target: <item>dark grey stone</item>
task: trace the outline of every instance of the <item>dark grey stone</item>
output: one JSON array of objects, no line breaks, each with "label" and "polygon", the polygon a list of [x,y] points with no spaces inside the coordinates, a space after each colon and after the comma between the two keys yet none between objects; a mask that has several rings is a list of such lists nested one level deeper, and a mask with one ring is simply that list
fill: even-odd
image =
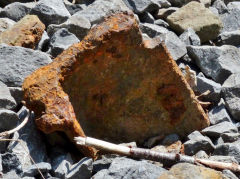
[{"label": "dark grey stone", "polygon": [[80,175],[81,177],[81,179],[89,179],[91,177],[93,166],[92,164],[93,162],[91,158],[88,158],[86,157],[82,159],[77,163],[71,166],[71,167],[66,177],[66,179],[78,179]]},{"label": "dark grey stone", "polygon": [[50,40],[50,38],[47,33],[45,30],[41,38],[41,39],[38,44],[36,48],[36,50],[39,50],[45,52],[48,50],[48,44]]},{"label": "dark grey stone", "polygon": [[166,34],[168,31],[169,33],[168,29],[165,28],[154,24],[146,23],[140,23],[140,25],[139,26],[142,32],[143,33],[147,34],[149,37],[153,38],[157,36],[158,35],[162,34]]},{"label": "dark grey stone", "polygon": [[240,134],[238,133],[225,133],[221,134],[221,137],[225,143],[230,142],[234,142],[238,140],[240,136]]},{"label": "dark grey stone", "polygon": [[209,153],[213,151],[215,147],[211,140],[207,137],[202,135],[199,131],[195,131],[187,136],[189,140],[184,143],[184,153],[187,155],[194,155],[201,150],[203,150],[207,153]]},{"label": "dark grey stone", "polygon": [[144,160],[140,161],[138,161],[122,157],[118,157],[113,160],[113,161],[110,166],[109,169],[105,169],[101,170],[92,177],[95,179],[100,179],[104,178],[111,179],[130,178],[147,179],[145,178],[157,179],[162,173],[166,171],[166,169],[150,163]]},{"label": "dark grey stone", "polygon": [[225,107],[224,104],[219,104],[221,105],[216,106],[212,109],[209,112],[209,119],[211,124],[214,125],[222,122],[225,121],[231,122],[231,119],[227,112]]},{"label": "dark grey stone", "polygon": [[8,29],[13,26],[16,22],[8,18],[0,18],[0,33]]},{"label": "dark grey stone", "polygon": [[222,171],[223,175],[229,179],[239,179],[236,175],[229,170],[226,170],[226,169]]},{"label": "dark grey stone", "polygon": [[209,159],[209,160],[222,162],[231,163],[237,163],[238,165],[238,161],[232,156],[226,156],[218,155],[212,155],[214,156],[210,156]]},{"label": "dark grey stone", "polygon": [[223,33],[219,34],[217,43],[220,45],[230,45],[239,46],[240,44],[240,30],[234,30],[236,31],[225,32],[221,32]]},{"label": "dark grey stone", "polygon": [[19,121],[18,115],[14,112],[10,110],[4,109],[0,109],[0,130],[1,132],[12,129],[16,127]]},{"label": "dark grey stone", "polygon": [[7,173],[12,170],[15,170],[18,174],[22,172],[22,167],[20,162],[16,155],[12,153],[7,153],[9,152],[2,154],[1,153],[2,161],[3,173]]},{"label": "dark grey stone", "polygon": [[69,3],[64,5],[66,6],[66,7],[70,14],[72,15],[82,10],[87,8],[88,7],[84,4],[75,4]]},{"label": "dark grey stone", "polygon": [[63,28],[61,29],[60,29],[54,33],[50,40],[50,45],[49,43],[50,50],[50,54],[54,57],[55,57],[61,53],[64,50],[68,48],[72,45],[80,42],[78,38],[73,34],[68,31],[67,29]]},{"label": "dark grey stone", "polygon": [[146,23],[152,23],[153,24],[155,19],[154,18],[149,12],[145,12],[143,13],[138,15],[141,22]]},{"label": "dark grey stone", "polygon": [[178,141],[179,139],[180,141],[180,137],[176,134],[169,134],[171,135],[167,135],[163,140],[161,143],[161,145],[167,145],[167,146],[172,144]]},{"label": "dark grey stone", "polygon": [[171,56],[175,61],[179,59],[184,56],[187,52],[186,45],[180,40],[176,34],[170,31],[164,34],[161,34],[160,37],[163,42],[167,48],[167,49]]},{"label": "dark grey stone", "polygon": [[28,14],[29,14],[29,13],[31,9],[34,5],[33,3],[26,3],[14,2],[16,3],[12,3],[4,7],[5,8],[0,11],[0,17],[5,17],[11,19],[15,21],[18,21]]},{"label": "dark grey stone", "polygon": [[0,108],[9,109],[13,109],[15,108],[17,104],[14,98],[12,97],[10,92],[8,88],[5,84],[0,81]]},{"label": "dark grey stone", "polygon": [[[16,141],[11,141],[8,147],[8,151],[16,155],[20,162],[24,171],[33,164],[30,157],[31,156],[35,162],[35,163],[46,162],[47,160],[47,155],[45,143],[42,135],[38,129],[37,128],[34,121],[34,115],[32,114],[29,119],[27,124],[22,128],[18,131],[14,133],[13,138],[14,139],[22,140],[22,142],[20,143]],[[23,108],[18,112],[19,118],[23,120],[27,115],[28,113],[25,107],[21,107]]]},{"label": "dark grey stone", "polygon": [[70,14],[66,8],[62,0],[39,0],[35,7],[31,9],[30,13],[38,16],[41,21],[47,26],[51,24],[60,24],[67,20],[71,15]]},{"label": "dark grey stone", "polygon": [[224,45],[220,47],[212,46],[187,46],[188,54],[191,58],[193,58],[198,66],[205,75],[212,78],[214,81],[222,84],[231,74],[236,73],[240,73],[240,67],[239,69],[240,63],[240,50],[237,48],[233,46],[228,45]]},{"label": "dark grey stone", "polygon": [[210,137],[221,137],[219,136],[223,133],[237,133],[238,131],[237,127],[231,122],[224,121],[224,122],[219,123],[215,125],[208,127],[202,130],[202,133]]},{"label": "dark grey stone", "polygon": [[102,170],[107,169],[108,169],[113,161],[116,157],[116,155],[103,155],[100,157],[102,158],[93,162],[93,174],[94,174]]},{"label": "dark grey stone", "polygon": [[88,31],[90,30],[91,26],[91,24],[89,20],[81,15],[77,13],[72,16],[65,22],[59,25],[57,25],[53,24],[48,26],[48,30],[47,30],[49,35],[51,36],[58,30],[62,28],[68,29],[67,30],[75,35],[81,40],[86,36]]},{"label": "dark grey stone", "polygon": [[225,13],[221,15],[220,14],[220,18],[223,24],[223,27],[222,32],[231,31],[239,30],[240,26],[240,9],[231,9],[233,10],[229,10],[229,12]]},{"label": "dark grey stone", "polygon": [[155,20],[154,23],[155,24],[159,26],[161,26],[167,28],[169,27],[169,24],[163,20],[161,19],[157,19],[159,20]]},{"label": "dark grey stone", "polygon": [[42,163],[37,163],[31,166],[30,166],[24,170],[22,176],[24,177],[28,176],[29,177],[33,177],[39,174],[39,171],[38,170],[42,171],[40,172],[44,174],[50,172],[50,171],[52,168],[50,164],[45,162],[40,162]]},{"label": "dark grey stone", "polygon": [[215,7],[218,11],[219,14],[223,14],[228,12],[228,9],[224,2],[221,0],[215,0],[212,6],[213,7]]},{"label": "dark grey stone", "polygon": [[0,45],[0,81],[4,82],[6,85],[16,87],[21,87],[24,79],[34,71],[38,68],[47,64],[51,62],[52,61],[45,53],[38,51],[34,51],[34,50],[21,47],[14,46]]},{"label": "dark grey stone", "polygon": [[157,10],[161,7],[159,3],[155,0],[125,0],[125,1],[129,8],[133,10],[135,14],[140,14],[144,12],[152,12]]},{"label": "dark grey stone", "polygon": [[165,0],[156,0],[157,3],[160,4],[161,8],[166,8],[171,7],[171,3],[169,1]]},{"label": "dark grey stone", "polygon": [[233,74],[224,82],[223,87],[222,93],[226,104],[226,107],[235,120],[239,121],[240,119],[240,74]]},{"label": "dark grey stone", "polygon": [[199,37],[192,28],[188,28],[187,30],[182,33],[179,37],[182,41],[183,42],[187,45],[189,45],[200,46],[201,44],[200,38]]},{"label": "dark grey stone", "polygon": [[23,99],[23,91],[21,87],[9,87],[9,92],[10,90],[11,95],[15,100],[17,104],[20,104]]}]

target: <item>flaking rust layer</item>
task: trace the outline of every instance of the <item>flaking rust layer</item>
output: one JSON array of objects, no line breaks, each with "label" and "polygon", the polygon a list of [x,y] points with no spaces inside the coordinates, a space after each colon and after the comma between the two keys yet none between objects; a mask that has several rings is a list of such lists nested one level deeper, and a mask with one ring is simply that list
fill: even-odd
[{"label": "flaking rust layer", "polygon": [[[209,121],[201,106],[196,99],[194,94],[184,78],[180,70],[175,62],[171,57],[163,44],[159,43],[157,38],[152,40],[142,41],[141,34],[136,20],[133,14],[129,13],[119,13],[105,19],[105,21],[91,29],[88,35],[78,44],[72,46],[61,54],[50,64],[37,70],[26,79],[23,85],[26,103],[29,108],[35,111],[37,117],[36,124],[43,132],[48,133],[55,131],[64,131],[71,139],[75,136],[83,136],[85,135],[102,139],[116,143],[135,141],[142,144],[144,140],[150,137],[172,133],[176,133],[183,136],[195,130],[199,130],[209,125]],[[85,155],[92,156],[94,155],[92,148],[84,148]]]}]

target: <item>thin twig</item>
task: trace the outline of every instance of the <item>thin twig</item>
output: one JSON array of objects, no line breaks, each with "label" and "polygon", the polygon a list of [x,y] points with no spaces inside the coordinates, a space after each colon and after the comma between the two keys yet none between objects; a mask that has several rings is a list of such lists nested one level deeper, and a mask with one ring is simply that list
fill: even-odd
[{"label": "thin twig", "polygon": [[189,156],[178,154],[170,153],[166,153],[153,151],[149,149],[137,148],[131,148],[124,146],[117,145],[115,144],[100,140],[89,137],[75,137],[74,140],[75,140],[77,144],[82,145],[90,146],[100,150],[104,150],[110,152],[128,156],[147,159],[160,161],[167,160],[173,161],[177,163],[178,162],[185,162],[195,164],[202,164],[207,166],[211,168],[222,169],[227,169],[231,170],[235,172],[240,172],[240,165],[239,165],[235,163],[229,163],[213,161],[205,159],[201,159]]}]

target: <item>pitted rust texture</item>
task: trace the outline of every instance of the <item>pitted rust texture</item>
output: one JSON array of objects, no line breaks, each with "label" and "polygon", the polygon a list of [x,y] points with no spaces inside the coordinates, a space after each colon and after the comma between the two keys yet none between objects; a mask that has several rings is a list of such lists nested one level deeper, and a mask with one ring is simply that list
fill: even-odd
[{"label": "pitted rust texture", "polygon": [[44,31],[45,27],[45,25],[41,22],[37,16],[33,15],[27,15],[23,18],[12,27],[9,29],[5,31],[0,34],[0,43],[3,43],[14,46],[22,46],[22,47],[34,49],[40,40]]},{"label": "pitted rust texture", "polygon": [[[84,137],[84,133],[89,136],[112,141],[116,143],[134,141],[141,143],[147,138],[158,135],[165,135],[171,133],[176,133],[183,136],[195,130],[199,130],[209,125],[207,117],[200,105],[195,98],[194,94],[184,78],[178,67],[163,45],[157,43],[157,39],[143,42],[140,33],[137,22],[132,14],[120,13],[106,19],[103,23],[97,26],[91,30],[84,40],[66,50],[60,55],[50,64],[37,70],[25,80],[23,86],[27,106],[33,110],[37,115],[36,123],[39,128],[46,133],[56,131],[63,131],[71,138],[79,135]],[[92,148],[85,148],[85,154],[93,154]]]}]

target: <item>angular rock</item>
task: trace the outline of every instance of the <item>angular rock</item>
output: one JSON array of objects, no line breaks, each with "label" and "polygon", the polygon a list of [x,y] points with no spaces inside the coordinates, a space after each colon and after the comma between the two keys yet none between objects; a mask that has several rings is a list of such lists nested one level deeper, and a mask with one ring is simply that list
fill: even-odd
[{"label": "angular rock", "polygon": [[240,134],[238,133],[225,133],[221,134],[221,137],[225,143],[229,142],[233,142],[237,141],[240,137]]},{"label": "angular rock", "polygon": [[165,34],[161,34],[160,37],[167,49],[167,50],[171,56],[175,61],[179,59],[184,56],[187,52],[186,45],[180,40],[176,34],[170,31]]},{"label": "angular rock", "polygon": [[208,156],[205,151],[201,150],[195,154],[196,159],[197,158],[204,159],[208,159]]},{"label": "angular rock", "polygon": [[197,91],[201,94],[207,91],[208,89],[210,92],[210,94],[206,96],[204,96],[204,98],[206,101],[213,102],[217,103],[220,99],[221,88],[221,84],[215,82],[211,80],[204,77],[201,77],[197,76],[197,80],[196,91]]},{"label": "angular rock", "polygon": [[188,54],[191,58],[193,58],[198,66],[205,75],[212,78],[215,82],[220,83],[222,84],[231,74],[236,73],[240,73],[240,67],[239,69],[240,63],[240,50],[237,48],[233,46],[227,45],[225,45],[220,47],[212,46],[187,46]]},{"label": "angular rock", "polygon": [[2,160],[3,173],[6,173],[12,170],[15,170],[18,174],[22,172],[22,167],[20,162],[19,161],[19,160],[15,154],[10,153],[6,152],[8,153],[1,154]]},{"label": "angular rock", "polygon": [[214,145],[211,140],[207,137],[203,136],[200,132],[196,131],[192,133],[188,136],[189,139],[191,139],[184,143],[184,153],[187,155],[194,155],[201,150],[203,150],[208,153],[212,152],[215,148]]},{"label": "angular rock", "polygon": [[216,106],[212,109],[209,111],[209,119],[211,124],[214,125],[225,121],[230,122],[231,122],[231,119],[224,105],[225,104],[221,104],[217,106]]},{"label": "angular rock", "polygon": [[223,133],[237,133],[238,131],[237,127],[231,122],[224,121],[224,122],[219,123],[215,125],[208,127],[201,131],[206,135],[212,137],[221,137],[219,136]]},{"label": "angular rock", "polygon": [[66,4],[65,2],[65,5],[70,14],[73,15],[78,12],[82,10],[87,8],[87,5],[85,4],[71,4],[73,3]]},{"label": "angular rock", "polygon": [[34,5],[34,4],[25,3],[15,2],[16,3],[12,3],[4,7],[5,8],[0,11],[0,17],[5,17],[13,20],[17,22],[18,21],[28,14],[29,14],[29,13],[31,9]]},{"label": "angular rock", "polygon": [[226,169],[222,171],[223,175],[228,178],[231,179],[238,179],[238,177],[233,173],[229,170],[226,170]]},{"label": "angular rock", "polygon": [[103,155],[102,154],[101,159],[99,159],[93,162],[93,175],[102,170],[107,169],[108,169],[113,161],[116,157],[116,155],[106,154],[108,155]]},{"label": "angular rock", "polygon": [[48,34],[52,35],[53,34],[59,29],[64,28],[68,29],[67,30],[75,35],[81,40],[86,36],[88,31],[90,30],[91,26],[91,24],[89,20],[81,15],[77,13],[72,16],[65,22],[61,24],[57,25],[56,24],[52,24],[48,26]]},{"label": "angular rock", "polygon": [[231,10],[234,9],[239,9],[240,11],[240,2],[231,2],[227,4],[227,8]]},{"label": "angular rock", "polygon": [[215,7],[218,11],[219,14],[223,14],[228,12],[228,9],[224,2],[221,0],[215,0],[212,6],[213,7]]},{"label": "angular rock", "polygon": [[224,156],[218,155],[212,155],[214,156],[210,156],[209,159],[209,160],[222,162],[231,163],[237,163],[238,165],[238,161],[232,156]]},{"label": "angular rock", "polygon": [[146,33],[149,37],[153,38],[158,35],[165,34],[170,31],[167,31],[169,30],[164,27],[159,26],[154,24],[146,23],[140,23],[140,25],[139,26],[142,32],[142,33]]},{"label": "angular rock", "polygon": [[41,38],[41,39],[38,44],[36,48],[36,50],[39,50],[45,52],[48,50],[48,46],[50,39],[50,38],[47,33],[45,30]]},{"label": "angular rock", "polygon": [[6,84],[6,85],[14,87],[20,87],[25,77],[31,74],[34,70],[51,62],[52,61],[45,53],[21,47],[17,47],[2,45],[0,45],[0,80]]},{"label": "angular rock", "polygon": [[200,46],[201,44],[200,38],[198,36],[192,28],[189,28],[186,30],[179,36],[180,40],[181,40],[187,45],[189,45]]},{"label": "angular rock", "polygon": [[93,176],[94,179],[111,178],[137,178],[141,179],[148,178],[152,178],[154,179],[159,177],[162,173],[166,171],[165,169],[158,166],[150,163],[144,160],[140,161],[138,161],[126,158],[120,157],[118,157],[114,159],[109,168],[110,169],[105,169],[101,170]]},{"label": "angular rock", "polygon": [[220,18],[223,24],[223,28],[221,32],[227,32],[232,31],[239,30],[240,26],[240,9],[232,9],[231,11],[230,9],[228,13],[223,13],[225,14],[220,15]]},{"label": "angular rock", "polygon": [[240,142],[238,141],[237,141],[233,143],[227,143],[221,144],[216,146],[216,148],[213,153],[213,155],[231,156],[232,156],[236,159],[239,164],[240,162]]},{"label": "angular rock", "polygon": [[170,170],[162,174],[158,179],[177,179],[180,177],[185,179],[189,178],[208,179],[206,178],[222,179],[224,178],[222,173],[218,171],[208,168],[187,163],[180,163],[175,165],[174,165]]},{"label": "angular rock", "polygon": [[167,17],[167,21],[172,29],[176,31],[178,33],[182,33],[189,28],[192,28],[200,38],[202,43],[206,42],[206,41],[215,39],[218,35],[219,34],[222,27],[222,24],[220,18],[215,15],[207,8],[205,8],[203,4],[193,1],[192,1]]},{"label": "angular rock", "polygon": [[167,135],[163,140],[161,143],[163,145],[170,145],[178,141],[179,140],[180,140],[179,136],[176,134],[169,134],[171,135]]},{"label": "angular rock", "polygon": [[16,22],[10,19],[6,18],[0,18],[0,33],[12,27]]},{"label": "angular rock", "polygon": [[3,43],[14,46],[20,46],[34,49],[40,40],[45,28],[44,24],[39,20],[37,16],[31,15],[27,15],[17,23],[9,29],[5,31],[0,34],[0,43]]},{"label": "angular rock", "polygon": [[43,173],[41,174],[45,174],[49,172],[50,172],[50,171],[52,168],[50,164],[45,162],[40,162],[42,163],[37,163],[25,169],[25,171],[23,171],[22,177],[34,177],[39,174],[39,170]]},{"label": "angular rock", "polygon": [[160,3],[161,8],[167,8],[171,6],[171,3],[169,1],[165,0],[156,0],[159,5]]},{"label": "angular rock", "polygon": [[153,24],[155,19],[154,18],[149,12],[146,12],[142,14],[139,14],[139,17],[140,21],[144,23],[144,22],[148,23],[152,23]]},{"label": "angular rock", "polygon": [[240,88],[240,73],[236,74],[233,74],[225,81],[223,85],[223,89],[222,91],[223,95],[226,105],[226,106],[230,113],[233,117],[235,120],[239,121],[240,119],[240,94],[239,96]]},{"label": "angular rock", "polygon": [[[32,114],[27,124],[22,128],[18,131],[14,133],[13,138],[14,139],[22,140],[22,142],[21,143],[14,141],[10,142],[9,146],[8,147],[8,151],[16,155],[16,156],[19,160],[24,171],[28,168],[33,165],[33,164],[29,155],[30,154],[32,158],[36,163],[45,162],[46,162],[47,158],[46,147],[40,132],[37,129],[34,122],[34,117]],[[23,120],[26,117],[27,113],[25,106],[18,112],[19,118]]]},{"label": "angular rock", "polygon": [[[136,21],[133,14],[120,13],[106,19],[103,23],[92,28],[89,34],[78,44],[74,45],[65,51],[48,66],[41,68],[36,71],[26,79],[23,85],[26,103],[29,108],[36,112],[37,117],[36,122],[39,128],[46,133],[50,133],[54,131],[64,131],[71,139],[75,136],[84,136],[83,129],[87,135],[112,141],[116,143],[136,141],[136,142],[143,143],[145,139],[159,135],[165,135],[171,133],[176,133],[181,136],[194,130],[203,128],[207,126],[209,122],[206,115],[182,75],[176,64],[168,54],[162,45],[158,45],[160,38],[142,43],[142,37]],[[76,119],[80,121],[81,127]],[[136,124],[139,126],[136,130]]]},{"label": "angular rock", "polygon": [[161,19],[157,19],[159,20],[155,20],[154,23],[155,24],[159,26],[161,26],[167,28],[169,27],[169,24],[163,20]]},{"label": "angular rock", "polygon": [[19,121],[18,115],[14,112],[10,110],[4,109],[0,109],[0,130],[1,132],[15,128],[17,124]]},{"label": "angular rock", "polygon": [[23,99],[23,92],[22,88],[18,87],[10,87],[8,88],[11,94],[11,95],[15,100],[17,104],[20,104]]},{"label": "angular rock", "polygon": [[84,17],[89,20],[92,25],[95,24],[97,24],[103,21],[105,17],[109,16],[118,12],[125,11],[130,11],[130,10],[122,0],[95,0],[92,4],[88,5],[87,8],[74,14],[75,15]]},{"label": "angular rock", "polygon": [[11,171],[6,173],[2,175],[2,178],[7,179],[14,179],[12,178],[16,179],[20,179],[22,178],[18,175],[17,174],[15,170],[11,170]]},{"label": "angular rock", "polygon": [[0,81],[0,108],[9,109],[14,109],[16,106],[17,105],[15,99],[12,97],[10,92],[8,88],[5,84]]},{"label": "angular rock", "polygon": [[50,54],[54,57],[55,57],[61,53],[64,50],[68,48],[72,45],[80,42],[78,38],[73,34],[68,31],[67,29],[63,28],[61,29],[60,29],[56,32],[53,35],[50,40],[49,46]]},{"label": "angular rock", "polygon": [[157,14],[155,14],[155,18],[158,19],[164,19],[164,20],[173,13],[177,11],[179,8],[174,7],[170,7],[168,8],[163,8],[159,9]]},{"label": "angular rock", "polygon": [[41,21],[47,26],[51,24],[58,24],[62,23],[68,19],[71,15],[70,14],[66,8],[62,0],[39,0],[35,7],[31,9],[30,13],[38,16]]},{"label": "angular rock", "polygon": [[225,32],[221,33],[218,37],[218,44],[221,45],[227,45],[240,46],[240,30],[234,30],[236,31]]},{"label": "angular rock", "polygon": [[157,10],[161,7],[159,3],[157,1],[153,0],[125,0],[125,1],[129,8],[133,10],[134,13],[139,14],[146,12],[152,12]]}]

